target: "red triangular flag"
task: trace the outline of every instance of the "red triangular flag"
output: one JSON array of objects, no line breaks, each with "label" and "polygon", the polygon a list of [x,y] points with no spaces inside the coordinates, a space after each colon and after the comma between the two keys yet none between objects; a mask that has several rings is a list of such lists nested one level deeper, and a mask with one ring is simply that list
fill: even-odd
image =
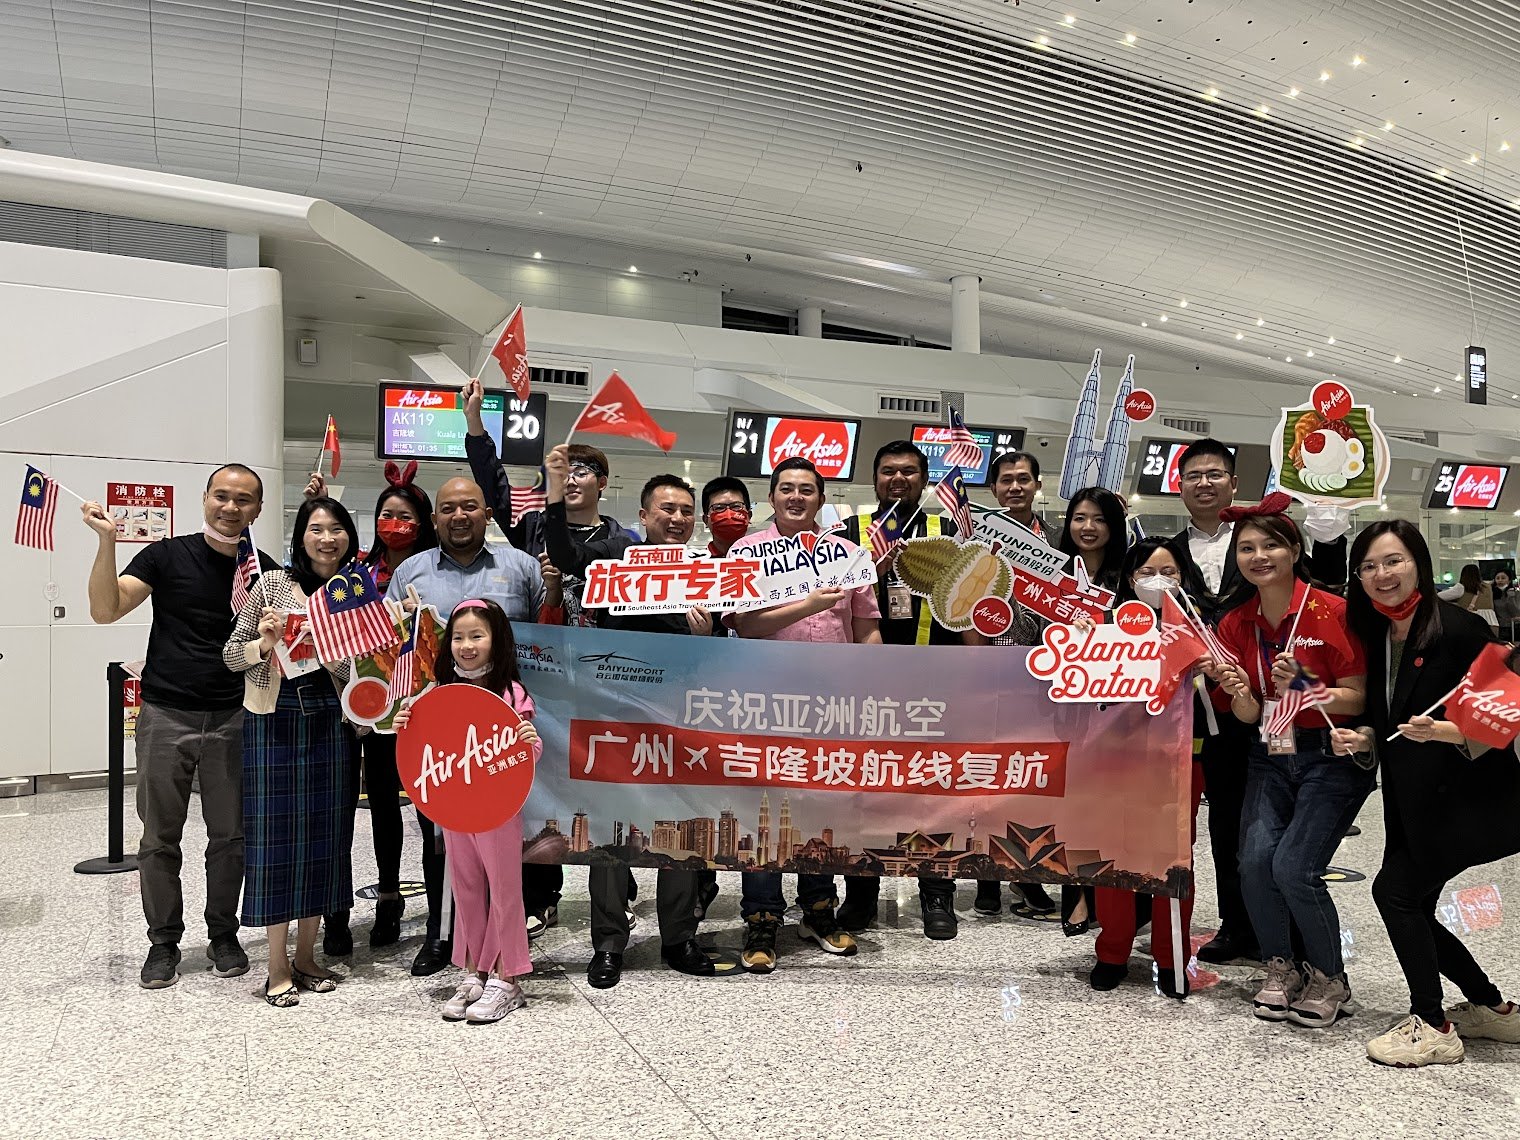
[{"label": "red triangular flag", "polygon": [[519,400],[527,400],[530,389],[530,374],[527,358],[527,350],[522,307],[519,303],[509,318],[500,337],[490,353],[498,362],[510,386]]},{"label": "red triangular flag", "polygon": [[1520,678],[1509,667],[1510,647],[1495,643],[1487,646],[1472,664],[1455,691],[1446,701],[1445,718],[1457,726],[1466,738],[1502,749],[1514,740],[1520,731]]},{"label": "red triangular flag", "polygon": [[1163,597],[1161,612],[1161,675],[1158,695],[1163,705],[1169,703],[1182,678],[1192,666],[1209,653],[1208,647],[1198,633],[1195,625],[1169,590]]},{"label": "red triangular flag", "polygon": [[[332,457],[331,470],[331,478],[336,479],[339,474],[341,459],[341,453],[337,426],[334,417],[329,413],[322,446],[324,454],[330,452]],[[321,465],[321,457],[319,455],[318,468],[319,472]]]},{"label": "red triangular flag", "polygon": [[581,432],[627,437],[642,440],[668,453],[677,442],[677,434],[660,428],[618,373],[614,370],[601,387],[590,399],[572,428],[570,433]]}]

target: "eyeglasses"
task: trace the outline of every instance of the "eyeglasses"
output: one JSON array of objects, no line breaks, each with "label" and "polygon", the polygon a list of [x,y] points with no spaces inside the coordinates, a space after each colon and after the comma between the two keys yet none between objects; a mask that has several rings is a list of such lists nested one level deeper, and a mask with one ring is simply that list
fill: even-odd
[{"label": "eyeglasses", "polygon": [[603,474],[598,468],[582,464],[572,464],[568,469],[568,475],[578,480],[590,478],[600,478]]},{"label": "eyeglasses", "polygon": [[1364,579],[1371,577],[1380,570],[1385,571],[1391,574],[1401,572],[1405,566],[1413,564],[1409,557],[1395,555],[1387,557],[1380,562],[1366,561],[1357,566],[1356,571],[1358,577]]},{"label": "eyeglasses", "polygon": [[1210,469],[1201,471],[1191,471],[1181,476],[1181,483],[1190,486],[1195,486],[1204,482],[1212,484],[1227,481],[1230,477],[1230,473],[1222,469]]}]

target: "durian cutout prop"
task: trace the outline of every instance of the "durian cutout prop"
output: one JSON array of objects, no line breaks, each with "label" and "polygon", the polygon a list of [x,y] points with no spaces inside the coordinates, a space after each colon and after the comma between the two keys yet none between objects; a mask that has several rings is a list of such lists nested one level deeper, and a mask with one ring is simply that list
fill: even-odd
[{"label": "durian cutout prop", "polygon": [[896,571],[912,593],[928,600],[932,617],[946,629],[960,633],[972,628],[972,615],[977,602],[988,596],[1006,599],[1012,594],[1013,572],[1011,564],[986,543],[978,541],[962,542],[950,537],[915,538],[901,544],[895,563]]}]

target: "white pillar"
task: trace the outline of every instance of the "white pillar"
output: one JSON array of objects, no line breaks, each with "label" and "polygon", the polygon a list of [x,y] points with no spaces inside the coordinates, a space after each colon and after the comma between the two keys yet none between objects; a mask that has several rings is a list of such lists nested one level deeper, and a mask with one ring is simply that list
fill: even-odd
[{"label": "white pillar", "polygon": [[822,339],[823,310],[821,306],[811,305],[799,307],[797,314],[798,336]]},{"label": "white pillar", "polygon": [[980,276],[972,274],[963,274],[951,278],[951,346],[953,351],[980,353],[979,290]]}]

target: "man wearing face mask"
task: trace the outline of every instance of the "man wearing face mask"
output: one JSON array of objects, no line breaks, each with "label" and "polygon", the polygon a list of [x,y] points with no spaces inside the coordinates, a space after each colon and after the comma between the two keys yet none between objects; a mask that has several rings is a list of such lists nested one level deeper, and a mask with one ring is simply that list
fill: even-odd
[{"label": "man wearing face mask", "polygon": [[712,537],[707,552],[714,557],[725,557],[735,542],[748,533],[752,517],[752,503],[748,489],[742,480],[731,476],[720,476],[709,481],[702,489],[702,519]]},{"label": "man wearing face mask", "polygon": [[[874,509],[862,509],[846,521],[844,536],[859,545],[872,523],[894,509],[901,539],[956,535],[955,523],[950,518],[918,510],[927,485],[929,462],[924,452],[912,442],[899,439],[881,446],[873,461],[874,489],[878,501]],[[963,644],[963,638],[933,620],[927,601],[912,594],[895,569],[895,557],[891,555],[880,564],[876,595],[881,614],[880,630],[883,643],[901,645],[936,645]],[[940,876],[919,876],[922,925],[925,936],[936,941],[956,938],[958,923],[954,908],[955,881]],[[845,876],[846,895],[836,917],[841,927],[854,934],[865,930],[876,919],[880,878]]]},{"label": "man wearing face mask", "polygon": [[[99,537],[87,587],[92,621],[113,624],[152,597],[153,605],[136,736],[137,776],[135,801],[144,828],[139,851],[139,881],[151,948],[139,975],[142,988],[163,989],[178,982],[179,941],[184,935],[181,838],[188,813],[193,778],[199,777],[201,808],[207,830],[205,918],[209,939],[206,953],[218,978],[246,974],[250,963],[237,938],[239,901],[244,875],[242,780],[243,680],[224,666],[220,654],[234,626],[233,585],[240,537],[262,512],[263,488],[259,475],[243,464],[228,464],[211,473],[203,498],[203,531],[150,543],[118,574],[116,566],[117,525],[98,502],[83,503],[82,519]],[[275,569],[275,562],[260,554],[262,569]]]},{"label": "man wearing face mask", "polygon": [[[701,978],[715,976],[715,966],[696,940],[697,926],[719,891],[714,871],[661,870],[657,878],[656,902],[664,962],[672,969]],[[586,972],[592,988],[609,988],[619,983],[631,928],[625,903],[630,894],[632,875],[626,864],[590,867],[591,927],[594,954]],[[570,461],[566,445],[556,446],[545,459],[547,481],[544,531],[549,558],[564,574],[582,579],[591,561],[621,558],[634,543],[623,534],[580,544],[572,543],[565,521],[564,497]],[[640,519],[646,531],[645,545],[686,545],[695,525],[695,500],[692,488],[676,475],[664,474],[652,477],[642,489]],[[683,614],[604,615],[598,623],[602,628],[700,636],[712,636],[715,623],[711,614],[702,607],[693,607]]]}]

